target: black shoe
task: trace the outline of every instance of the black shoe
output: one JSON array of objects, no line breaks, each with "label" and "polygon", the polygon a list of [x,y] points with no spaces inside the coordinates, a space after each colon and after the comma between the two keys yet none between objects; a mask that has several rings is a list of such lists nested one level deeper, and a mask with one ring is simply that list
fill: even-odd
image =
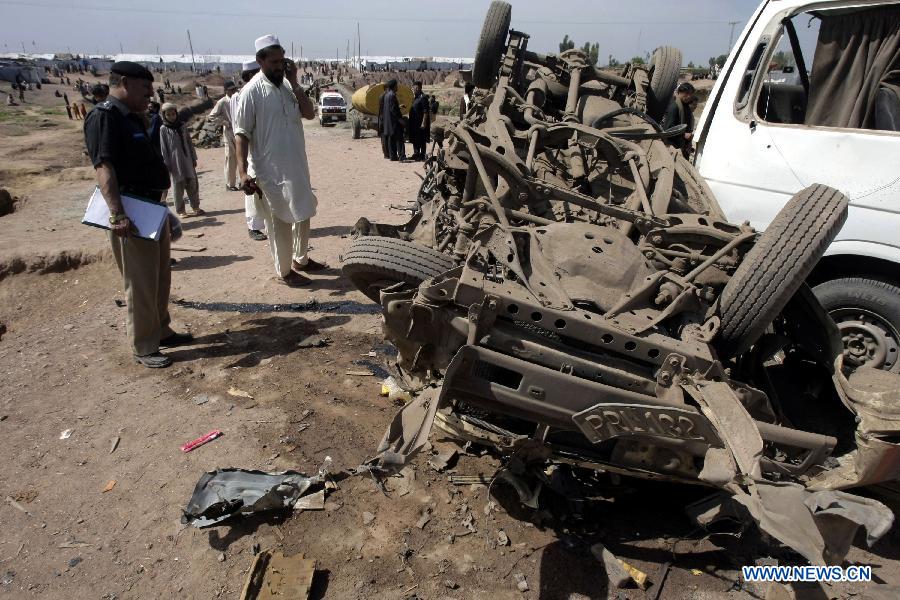
[{"label": "black shoe", "polygon": [[169,357],[157,352],[141,356],[134,355],[135,360],[137,363],[149,368],[165,368],[171,365],[173,360]]},{"label": "black shoe", "polygon": [[263,241],[267,239],[267,237],[264,233],[259,230],[248,230],[249,237],[256,241]]},{"label": "black shoe", "polygon": [[175,333],[164,339],[160,340],[159,344],[160,348],[170,348],[190,344],[194,342],[194,337],[189,333]]},{"label": "black shoe", "polygon": [[400,159],[396,157],[391,157],[390,160],[393,161],[399,161]]}]

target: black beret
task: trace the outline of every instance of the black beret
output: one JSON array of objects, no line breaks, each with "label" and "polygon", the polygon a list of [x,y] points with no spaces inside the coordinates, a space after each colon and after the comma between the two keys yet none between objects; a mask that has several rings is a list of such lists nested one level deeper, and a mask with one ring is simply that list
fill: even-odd
[{"label": "black beret", "polygon": [[146,68],[137,63],[129,61],[118,61],[112,65],[111,72],[122,76],[147,80],[153,82],[154,78],[151,72]]},{"label": "black beret", "polygon": [[231,81],[228,81],[224,82],[224,90],[226,90],[231,89],[236,87],[235,83]]}]

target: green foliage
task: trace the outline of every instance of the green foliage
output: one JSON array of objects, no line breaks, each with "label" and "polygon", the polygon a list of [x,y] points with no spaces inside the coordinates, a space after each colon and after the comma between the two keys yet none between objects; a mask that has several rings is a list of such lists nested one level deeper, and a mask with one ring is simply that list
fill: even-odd
[{"label": "green foliage", "polygon": [[778,68],[781,69],[786,66],[795,66],[795,61],[794,56],[792,52],[778,51],[773,56],[771,62],[773,64]]},{"label": "green foliage", "polygon": [[727,55],[723,54],[716,57],[710,57],[708,63],[710,68],[716,65],[718,65],[720,68],[723,67],[727,58]]},{"label": "green foliage", "polygon": [[630,59],[630,63],[639,65],[643,65],[647,63],[646,62],[644,58],[640,56],[635,56]]},{"label": "green foliage", "polygon": [[[589,64],[593,66],[596,66],[599,60],[599,43],[594,43],[586,42],[579,48],[587,55]],[[574,40],[565,35],[562,42],[559,45],[559,49],[560,53],[574,49],[576,45]]]},{"label": "green foliage", "polygon": [[615,68],[621,66],[621,62],[619,61],[610,54],[608,58],[608,67],[613,68]]},{"label": "green foliage", "polygon": [[588,57],[588,62],[590,66],[596,66],[599,60],[599,43],[595,43],[585,42],[581,49]]},{"label": "green foliage", "polygon": [[695,69],[696,67],[693,61],[691,61],[687,64],[687,68],[690,69]]}]

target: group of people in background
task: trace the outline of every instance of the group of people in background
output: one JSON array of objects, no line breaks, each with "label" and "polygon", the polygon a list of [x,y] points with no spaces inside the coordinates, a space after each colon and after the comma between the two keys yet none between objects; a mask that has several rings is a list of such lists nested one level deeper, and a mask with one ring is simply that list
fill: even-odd
[{"label": "group of people in background", "polygon": [[413,87],[414,97],[407,116],[402,115],[406,107],[401,105],[397,96],[398,82],[395,78],[385,83],[385,92],[381,99],[378,118],[378,129],[381,139],[384,158],[393,161],[401,161],[408,160],[405,146],[407,138],[413,147],[413,153],[409,159],[416,161],[424,161],[427,156],[427,144],[430,139],[430,133],[432,116],[437,113],[437,101],[423,93],[422,82],[414,82]]}]

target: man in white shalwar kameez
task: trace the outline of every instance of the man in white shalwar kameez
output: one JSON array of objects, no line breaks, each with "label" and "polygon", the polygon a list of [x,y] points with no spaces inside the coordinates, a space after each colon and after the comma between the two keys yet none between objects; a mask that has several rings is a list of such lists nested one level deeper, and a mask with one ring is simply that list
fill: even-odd
[{"label": "man in white shalwar kameez", "polygon": [[224,171],[226,189],[232,191],[239,191],[235,185],[236,167],[236,152],[233,128],[233,113],[232,108],[234,104],[232,99],[236,96],[237,86],[231,81],[225,81],[224,86],[225,95],[218,100],[208,117],[210,122],[222,127],[223,136],[222,140],[226,150],[226,157]]},{"label": "man in white shalwar kameez", "polygon": [[[248,233],[250,238],[257,241],[264,241],[268,237],[262,232],[265,228],[265,223],[257,208],[258,199],[256,194],[245,194],[245,216],[248,229]],[[260,67],[255,60],[243,63],[240,77],[243,84],[249,83],[253,76],[260,71]],[[232,121],[232,132],[234,129],[234,117],[237,112],[237,104],[239,101],[240,92],[230,96]]]},{"label": "man in white shalwar kameez", "polygon": [[262,194],[257,206],[265,220],[277,274],[286,285],[297,287],[311,283],[300,271],[318,271],[327,267],[310,259],[308,255],[310,220],[316,213],[317,200],[311,187],[301,116],[307,119],[315,119],[315,107],[297,83],[297,70],[293,63],[285,60],[283,49],[275,36],[268,35],[255,40],[257,62],[261,69],[241,91],[234,118],[239,174],[244,192]]}]

